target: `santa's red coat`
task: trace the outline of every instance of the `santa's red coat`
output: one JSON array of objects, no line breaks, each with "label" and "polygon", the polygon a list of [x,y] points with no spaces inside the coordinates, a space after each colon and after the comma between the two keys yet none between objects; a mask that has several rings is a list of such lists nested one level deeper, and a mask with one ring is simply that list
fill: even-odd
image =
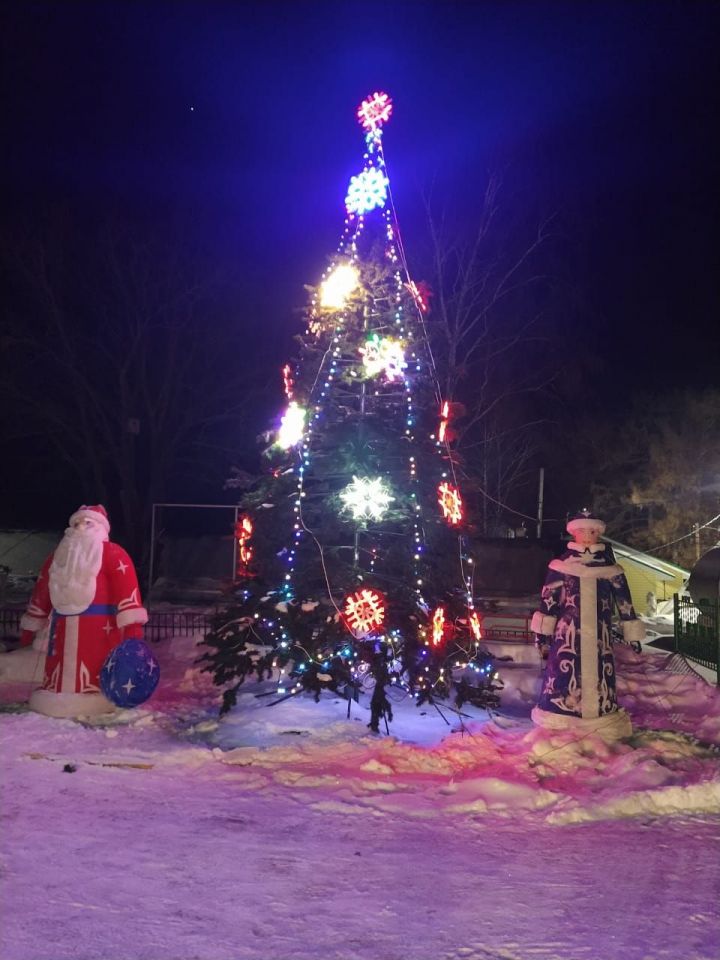
[{"label": "santa's red coat", "polygon": [[49,589],[49,569],[54,555],[49,556],[43,565],[26,612],[21,620],[24,644],[32,642],[33,634],[47,625],[50,617],[50,636],[42,688],[57,693],[94,693],[100,691],[99,674],[108,653],[124,639],[143,636],[141,628],[148,618],[147,612],[142,605],[136,571],[131,559],[122,547],[109,541],[104,543],[101,567],[97,576],[95,596],[86,612],[70,616],[59,615],[53,610]]}]

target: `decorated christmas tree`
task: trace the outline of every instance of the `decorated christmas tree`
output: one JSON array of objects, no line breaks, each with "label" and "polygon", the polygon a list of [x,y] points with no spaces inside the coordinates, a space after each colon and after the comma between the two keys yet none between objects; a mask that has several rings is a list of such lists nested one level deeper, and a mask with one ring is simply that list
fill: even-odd
[{"label": "decorated christmas tree", "polygon": [[393,202],[383,148],[383,130],[393,110],[388,95],[376,92],[360,105],[357,116],[365,132],[365,150],[361,172],[351,178],[345,201],[346,215],[341,241],[318,286],[309,290],[305,332],[298,336],[298,357],[282,369],[286,404],[263,453],[267,473],[243,495],[244,515],[238,525],[238,600],[220,617],[205,642],[207,667],[224,690],[224,710],[234,705],[238,687],[249,675],[277,680],[277,701],[309,690],[318,699],[324,688],[353,700],[369,695],[373,731],[392,718],[392,701],[395,695],[413,695],[420,704],[453,694],[460,703],[488,690],[491,666],[480,646],[481,624],[473,605],[473,565],[467,551],[463,502],[451,446],[452,403],[441,396],[427,329],[428,291],[411,280]]}]

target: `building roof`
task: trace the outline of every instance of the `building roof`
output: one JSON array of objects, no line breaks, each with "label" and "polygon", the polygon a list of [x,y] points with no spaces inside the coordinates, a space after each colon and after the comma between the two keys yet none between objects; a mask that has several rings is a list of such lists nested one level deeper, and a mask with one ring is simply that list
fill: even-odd
[{"label": "building roof", "polygon": [[630,546],[618,542],[607,537],[603,537],[611,545],[616,556],[620,558],[625,558],[654,571],[661,578],[674,579],[681,577],[685,579],[689,577],[690,571],[677,565]]}]

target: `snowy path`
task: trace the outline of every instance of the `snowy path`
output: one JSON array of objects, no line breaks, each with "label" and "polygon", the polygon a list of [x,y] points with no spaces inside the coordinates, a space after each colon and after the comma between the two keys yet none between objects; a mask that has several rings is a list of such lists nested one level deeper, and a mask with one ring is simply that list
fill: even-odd
[{"label": "snowy path", "polygon": [[2,960],[532,960],[718,960],[720,952],[720,692],[697,678],[668,672],[665,658],[624,657],[621,693],[637,724],[632,741],[608,747],[592,738],[570,743],[535,729],[520,712],[488,725],[486,714],[469,724],[472,736],[450,734],[436,712],[398,703],[392,738],[367,736],[362,707],[346,722],[343,702],[294,700],[270,709],[248,689],[231,715],[218,724],[210,681],[191,666],[196,651],[190,641],[163,648],[163,683],[150,707],[88,726],[16,711],[2,715]]},{"label": "snowy path", "polygon": [[[713,960],[720,944],[720,819],[625,820],[564,826],[451,818],[444,821],[319,812],[294,793],[264,796],[243,789],[243,772],[213,764],[194,769],[189,783],[170,770],[144,770],[81,766],[75,774],[64,774],[60,764],[27,760],[24,771],[12,770],[8,833],[13,853],[5,858],[6,886],[3,960],[303,960],[321,957],[364,960],[634,960]],[[61,809],[74,808],[76,816],[54,819],[54,794]],[[27,793],[31,763],[33,788]]]}]

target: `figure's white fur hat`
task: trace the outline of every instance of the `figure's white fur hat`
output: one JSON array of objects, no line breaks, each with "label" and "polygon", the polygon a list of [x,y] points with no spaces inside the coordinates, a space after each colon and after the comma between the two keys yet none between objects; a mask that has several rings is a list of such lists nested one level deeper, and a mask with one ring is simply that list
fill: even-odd
[{"label": "figure's white fur hat", "polygon": [[89,505],[83,505],[69,517],[69,526],[72,526],[75,521],[79,519],[86,518],[91,519],[102,526],[107,534],[111,531],[106,509],[101,504],[88,506]]},{"label": "figure's white fur hat", "polygon": [[600,533],[604,533],[606,527],[605,523],[587,508],[583,508],[580,512],[573,516],[567,523],[566,528],[569,533],[573,534],[575,530],[593,528],[598,529]]}]

